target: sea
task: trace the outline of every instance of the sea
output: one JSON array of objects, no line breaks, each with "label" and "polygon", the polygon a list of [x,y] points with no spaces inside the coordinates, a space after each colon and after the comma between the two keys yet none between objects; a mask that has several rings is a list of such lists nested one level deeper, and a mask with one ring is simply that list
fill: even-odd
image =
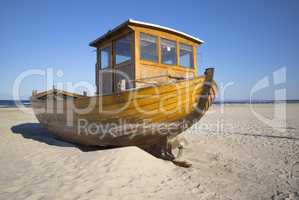
[{"label": "sea", "polygon": [[0,108],[13,108],[17,107],[18,104],[21,104],[26,107],[31,107],[31,101],[29,100],[22,100],[18,101],[10,100],[0,100]]},{"label": "sea", "polygon": [[[215,101],[212,103],[217,105],[226,104],[265,104],[282,103],[299,103],[299,100],[286,100],[282,101],[268,100],[233,100],[229,100],[227,101]],[[21,104],[26,107],[31,107],[31,101],[29,100],[22,100],[18,101],[10,100],[0,100],[0,108],[13,108],[17,107],[18,104]]]}]

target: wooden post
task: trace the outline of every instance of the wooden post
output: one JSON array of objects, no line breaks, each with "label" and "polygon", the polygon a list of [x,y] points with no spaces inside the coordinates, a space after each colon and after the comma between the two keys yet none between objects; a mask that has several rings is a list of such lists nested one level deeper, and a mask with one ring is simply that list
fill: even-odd
[{"label": "wooden post", "polygon": [[99,87],[99,64],[97,64],[99,63],[95,64],[95,80],[96,84],[95,82],[96,86],[96,94],[98,95],[100,91],[98,90],[100,90]]},{"label": "wooden post", "polygon": [[96,94],[99,95],[99,77],[100,61],[100,51],[98,47],[96,50],[96,60],[95,69],[95,73],[96,89]]}]

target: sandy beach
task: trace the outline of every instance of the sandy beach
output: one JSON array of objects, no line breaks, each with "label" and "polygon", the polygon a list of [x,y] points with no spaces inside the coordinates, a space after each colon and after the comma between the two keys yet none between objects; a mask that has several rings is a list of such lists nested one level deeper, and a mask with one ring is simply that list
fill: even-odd
[{"label": "sandy beach", "polygon": [[[202,119],[199,123],[184,133],[189,143],[185,152],[185,158],[194,165],[190,168],[177,167],[173,163],[158,159],[136,147],[117,148],[101,150],[80,148],[72,144],[54,139],[52,135],[40,126],[34,115],[24,113],[15,108],[0,108],[0,115],[0,199],[131,199],[292,199],[299,199],[299,108],[299,104],[287,104],[287,126],[283,128],[279,127],[270,127],[257,118],[251,111],[248,104],[233,104],[224,106],[214,105]],[[260,104],[254,106],[254,110],[261,115],[270,118],[273,114],[274,104]]]}]

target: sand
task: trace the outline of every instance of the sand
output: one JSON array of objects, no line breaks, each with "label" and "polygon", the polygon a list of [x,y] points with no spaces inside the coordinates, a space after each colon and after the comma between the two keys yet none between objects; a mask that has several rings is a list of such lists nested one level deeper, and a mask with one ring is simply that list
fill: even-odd
[{"label": "sand", "polygon": [[[227,105],[223,108],[215,104],[205,117],[194,127],[184,133],[189,142],[185,154],[185,158],[192,162],[193,166],[189,169],[176,166],[170,162],[158,159],[136,147],[119,148],[100,150],[86,150],[71,144],[54,139],[50,133],[40,127],[34,115],[24,113],[15,108],[0,108],[0,199],[122,199],[263,199],[299,199],[299,104],[287,104],[287,127],[272,128],[257,119],[250,110],[248,105],[235,105]],[[274,104],[255,105],[255,110],[264,116],[272,116]]]}]

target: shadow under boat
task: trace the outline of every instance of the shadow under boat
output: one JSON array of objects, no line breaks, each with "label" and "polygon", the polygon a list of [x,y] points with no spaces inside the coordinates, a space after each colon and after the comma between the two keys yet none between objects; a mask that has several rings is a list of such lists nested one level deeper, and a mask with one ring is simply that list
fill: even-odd
[{"label": "shadow under boat", "polygon": [[105,150],[114,148],[118,148],[114,146],[107,146],[103,147],[97,146],[83,146],[58,139],[39,123],[22,123],[24,124],[19,124],[11,127],[11,131],[15,134],[19,134],[23,136],[23,137],[27,139],[31,139],[36,141],[50,145],[62,147],[75,147],[79,149],[84,152],[101,150]]}]

